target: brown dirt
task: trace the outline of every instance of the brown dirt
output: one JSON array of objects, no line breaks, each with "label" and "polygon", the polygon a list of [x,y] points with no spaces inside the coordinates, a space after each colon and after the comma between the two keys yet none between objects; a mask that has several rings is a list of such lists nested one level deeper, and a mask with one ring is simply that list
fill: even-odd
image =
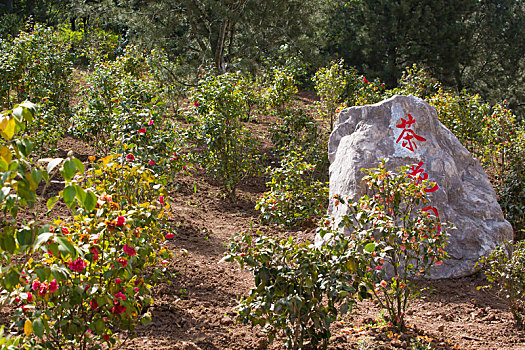
[{"label": "brown dirt", "polygon": [[[169,243],[169,248],[175,253],[174,258],[167,266],[170,273],[169,281],[161,284],[154,289],[155,304],[150,308],[153,318],[152,324],[138,327],[136,337],[122,344],[121,349],[283,349],[282,339],[269,345],[261,330],[236,322],[235,307],[240,297],[247,296],[253,284],[253,277],[233,263],[219,263],[229,239],[249,228],[251,223],[258,228],[258,212],[254,210],[255,201],[265,190],[264,179],[255,179],[240,188],[237,201],[233,202],[221,199],[218,187],[210,182],[202,172],[191,175],[180,175],[173,180],[171,222],[178,236]],[[486,283],[480,274],[469,278],[450,280],[429,281],[420,284],[421,290],[419,297],[412,299],[407,314],[410,331],[403,334],[397,334],[382,324],[380,311],[373,302],[359,302],[353,312],[334,324],[329,349],[412,349],[411,339],[420,338],[420,344],[431,341],[435,349],[525,349],[525,332],[517,330],[513,325],[512,317],[504,304],[489,292],[476,288]],[[60,143],[63,153],[72,150],[82,159],[93,153],[89,147],[71,138],[67,138]],[[298,239],[314,239],[314,228],[287,232],[274,227],[260,227],[266,233],[291,235]],[[268,120],[249,125],[261,136],[265,134],[269,124]],[[301,93],[301,101],[311,103],[313,99],[311,94]],[[67,208],[57,207],[56,214],[67,215]],[[421,346],[413,349],[427,349]],[[123,333],[121,339],[128,337]]]}]

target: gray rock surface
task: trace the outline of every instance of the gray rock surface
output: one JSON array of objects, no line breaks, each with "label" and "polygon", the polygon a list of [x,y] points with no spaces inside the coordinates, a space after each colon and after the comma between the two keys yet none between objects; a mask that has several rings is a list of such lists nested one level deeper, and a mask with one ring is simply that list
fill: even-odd
[{"label": "gray rock surface", "polygon": [[432,195],[431,204],[437,211],[441,220],[455,224],[456,229],[449,230],[450,236],[449,243],[446,249],[449,255],[449,259],[431,271],[430,278],[445,278],[466,276],[474,272],[474,265],[478,258],[494,249],[499,243],[513,238],[512,226],[505,220],[501,209],[496,199],[496,194],[480,164],[447,128],[439,122],[436,110],[423,100],[412,96],[395,96],[378,104],[348,108],[340,113],[329,141],[328,149],[330,162],[330,202],[328,214],[335,216],[336,223],[347,211],[347,207],[342,205],[335,206],[332,197],[337,194],[355,201],[366,192],[361,180],[364,175],[361,168],[374,168],[378,166],[380,159],[386,159],[388,168],[393,169],[404,165],[421,164],[419,176],[428,175],[428,179],[436,183],[440,187]]}]

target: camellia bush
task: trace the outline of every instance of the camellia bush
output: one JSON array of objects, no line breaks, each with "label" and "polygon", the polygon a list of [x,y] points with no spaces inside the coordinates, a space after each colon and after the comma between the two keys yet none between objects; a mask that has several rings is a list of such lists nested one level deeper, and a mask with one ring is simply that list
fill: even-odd
[{"label": "camellia bush", "polygon": [[505,300],[514,318],[517,327],[521,329],[525,328],[525,271],[524,267],[525,263],[525,241],[520,241],[515,243],[509,242],[502,244],[498,247],[489,255],[481,258],[477,265],[483,269],[486,278],[491,284],[484,287],[486,288],[495,288],[497,294],[501,299]]},{"label": "camellia bush", "polygon": [[[422,277],[435,265],[440,265],[447,256],[444,249],[447,239],[444,223],[439,222],[438,218],[422,210],[430,204],[425,189],[429,184],[427,180],[417,185],[409,175],[409,167],[403,167],[394,171],[387,171],[383,160],[377,168],[369,169],[363,180],[368,188],[368,194],[362,197],[356,203],[349,203],[350,213],[344,216],[339,226],[349,231],[352,239],[362,248],[360,252],[362,261],[368,262],[363,272],[363,281],[375,299],[388,314],[388,321],[399,330],[405,329],[405,313],[407,305],[414,288],[412,281]],[[336,197],[335,204],[340,205],[344,203],[344,199]]]},{"label": "camellia bush", "polygon": [[237,186],[244,178],[259,173],[260,169],[258,162],[260,158],[258,150],[258,140],[242,125],[242,120],[246,115],[244,94],[237,84],[241,78],[238,74],[224,74],[217,77],[209,74],[202,77],[197,87],[193,89],[191,93],[196,113],[192,119],[193,125],[188,134],[190,140],[194,142],[202,151],[197,157],[196,161],[217,181],[221,184],[223,194],[229,198],[234,198]]},{"label": "camellia bush", "polygon": [[240,322],[261,326],[271,342],[280,334],[286,337],[285,346],[290,349],[301,349],[307,340],[315,347],[319,345],[326,349],[331,336],[330,325],[339,316],[349,311],[355,302],[356,293],[363,297],[368,297],[365,286],[360,285],[358,274],[357,246],[342,234],[335,233],[327,244],[317,248],[308,242],[304,243],[295,243],[291,237],[287,239],[271,238],[258,232],[253,235],[249,233],[239,236],[231,242],[229,250],[223,260],[239,262],[240,266],[255,274],[255,286],[248,297],[240,302],[238,309]]},{"label": "camellia bush", "polygon": [[314,81],[316,93],[320,97],[321,101],[319,105],[319,109],[322,115],[330,120],[330,130],[332,130],[334,121],[335,113],[339,103],[341,102],[347,81],[345,75],[343,64],[343,59],[333,63],[328,67],[321,68],[317,71],[312,79]]},{"label": "camellia bush", "polygon": [[[32,140],[23,134],[26,121],[35,117],[35,106],[28,101],[0,114],[0,133],[4,140],[1,149],[0,171],[3,182],[0,197],[0,207],[4,213],[0,246],[0,283],[2,287],[0,301],[2,305],[10,304],[16,307],[13,316],[13,325],[25,334],[24,346],[32,348],[66,348],[95,349],[116,343],[115,331],[126,330],[131,337],[138,322],[148,323],[151,317],[146,308],[152,303],[151,288],[163,274],[163,266],[171,255],[164,245],[165,240],[173,237],[166,224],[165,211],[168,207],[166,192],[153,172],[121,155],[110,156],[92,164],[87,173],[83,163],[73,157],[40,160],[33,164],[29,157],[32,147]],[[59,201],[63,201],[71,211],[71,217],[43,224],[36,210],[42,204],[49,181],[60,174],[66,185],[57,196],[47,199],[47,206],[50,211]],[[19,222],[16,215],[22,208],[32,214],[34,220]],[[5,338],[2,342],[13,344],[21,342],[21,338]]]},{"label": "camellia bush", "polygon": [[297,151],[289,151],[281,163],[281,167],[275,168],[268,168],[267,172],[271,175],[271,180],[265,185],[269,188],[258,201],[255,208],[261,211],[261,219],[265,222],[269,222],[279,224],[290,227],[303,225],[323,215],[326,211],[326,207],[328,200],[328,184],[315,178],[315,166],[309,163],[305,160],[301,148]]}]

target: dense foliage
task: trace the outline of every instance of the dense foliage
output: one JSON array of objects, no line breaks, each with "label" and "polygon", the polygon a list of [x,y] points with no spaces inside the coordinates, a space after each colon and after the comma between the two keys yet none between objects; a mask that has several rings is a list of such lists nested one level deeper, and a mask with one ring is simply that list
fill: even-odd
[{"label": "dense foliage", "polygon": [[[525,171],[525,128],[518,108],[522,101],[523,42],[519,34],[524,22],[521,2],[495,1],[428,2],[375,0],[310,2],[282,1],[118,1],[40,1],[4,1],[0,3],[0,73],[5,80],[0,90],[0,181],[1,234],[0,239],[0,305],[13,304],[11,333],[0,340],[9,347],[23,342],[30,348],[104,348],[116,345],[120,331],[132,338],[136,325],[150,322],[151,294],[172,254],[164,242],[176,235],[168,219],[170,190],[178,186],[175,180],[177,172],[219,183],[224,201],[237,201],[239,190],[255,178],[268,191],[252,201],[261,224],[275,224],[278,230],[313,226],[325,212],[328,200],[326,143],[338,111],[347,106],[375,103],[396,94],[413,94],[426,100],[437,109],[440,119],[485,166],[504,211],[520,239],[525,228]],[[406,306],[415,292],[411,283],[445,260],[446,225],[419,209],[429,200],[420,186],[407,177],[406,169],[388,172],[383,163],[364,177],[370,193],[353,203],[337,202],[352,208],[339,227],[352,234],[343,237],[330,218],[324,218],[318,231],[332,243],[320,246],[248,232],[232,242],[226,260],[239,262],[255,275],[255,287],[239,307],[239,321],[263,326],[271,339],[284,334],[289,348],[301,348],[306,342],[326,347],[330,336],[330,324],[349,309],[357,298],[373,298],[386,310],[388,323],[403,330]],[[501,247],[485,260],[488,279],[509,295],[510,305],[518,323],[522,324],[521,285],[515,267],[521,265],[523,247],[516,243],[512,255]],[[65,136],[84,143],[94,154],[82,161],[58,148]],[[306,86],[317,92],[319,100],[310,107],[297,101],[297,92]],[[56,214],[57,204],[68,214]],[[498,40],[515,45],[510,50]]]}]

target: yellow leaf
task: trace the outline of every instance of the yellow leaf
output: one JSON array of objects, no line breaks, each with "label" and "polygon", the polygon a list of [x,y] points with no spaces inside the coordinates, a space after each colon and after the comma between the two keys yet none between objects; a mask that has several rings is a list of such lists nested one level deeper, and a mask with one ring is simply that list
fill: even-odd
[{"label": "yellow leaf", "polygon": [[14,135],[15,134],[16,122],[14,118],[8,118],[7,121],[5,128],[1,128],[1,127],[3,123],[3,119],[0,123],[0,131],[6,140],[10,140]]},{"label": "yellow leaf", "polygon": [[24,326],[24,333],[27,337],[28,336],[33,332],[33,326],[32,321],[31,321],[28,319],[26,319]]},{"label": "yellow leaf", "polygon": [[9,148],[5,146],[1,146],[0,149],[0,155],[3,161],[4,160],[9,165],[12,159],[12,154]]}]

